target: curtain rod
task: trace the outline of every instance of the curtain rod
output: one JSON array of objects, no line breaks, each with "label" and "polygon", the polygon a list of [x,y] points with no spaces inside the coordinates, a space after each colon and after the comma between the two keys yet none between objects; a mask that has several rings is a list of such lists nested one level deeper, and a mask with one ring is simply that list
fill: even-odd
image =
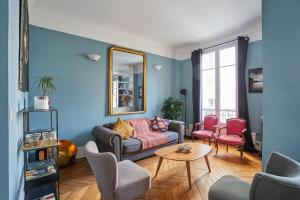
[{"label": "curtain rod", "polygon": [[235,39],[234,39],[221,43],[213,45],[208,47],[202,48],[202,50],[204,50],[218,46],[226,44],[237,40],[239,39],[237,38]]}]

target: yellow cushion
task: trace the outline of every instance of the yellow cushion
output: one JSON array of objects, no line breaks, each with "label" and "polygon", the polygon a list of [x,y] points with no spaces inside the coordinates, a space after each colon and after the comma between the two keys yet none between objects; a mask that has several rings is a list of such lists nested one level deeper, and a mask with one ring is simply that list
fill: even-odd
[{"label": "yellow cushion", "polygon": [[117,122],[114,124],[113,129],[116,132],[124,139],[128,139],[132,135],[134,128],[131,126],[125,121],[119,118],[118,118]]}]

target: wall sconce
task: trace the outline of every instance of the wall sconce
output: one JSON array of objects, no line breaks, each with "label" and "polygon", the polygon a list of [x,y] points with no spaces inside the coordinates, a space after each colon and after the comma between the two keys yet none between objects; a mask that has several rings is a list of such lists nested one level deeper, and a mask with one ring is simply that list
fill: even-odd
[{"label": "wall sconce", "polygon": [[87,54],[87,57],[92,61],[98,61],[101,57],[101,55],[95,54]]},{"label": "wall sconce", "polygon": [[159,71],[162,67],[162,66],[158,64],[154,64],[153,67],[155,70]]}]

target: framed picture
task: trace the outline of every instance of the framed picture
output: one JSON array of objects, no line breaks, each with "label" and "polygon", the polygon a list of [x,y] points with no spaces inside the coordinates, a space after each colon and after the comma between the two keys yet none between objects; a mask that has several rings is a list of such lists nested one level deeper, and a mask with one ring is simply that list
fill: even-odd
[{"label": "framed picture", "polygon": [[261,68],[256,68],[254,69],[249,69],[249,93],[262,93],[263,91],[263,69]]},{"label": "framed picture", "polygon": [[19,45],[19,75],[18,86],[19,90],[23,91],[24,92],[29,91],[29,24],[28,5],[27,0],[20,0],[20,12],[19,33],[20,40]]}]

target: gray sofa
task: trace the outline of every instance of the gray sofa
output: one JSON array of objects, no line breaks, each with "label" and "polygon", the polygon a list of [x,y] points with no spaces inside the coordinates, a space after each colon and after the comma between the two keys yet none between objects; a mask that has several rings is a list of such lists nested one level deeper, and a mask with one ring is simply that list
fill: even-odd
[{"label": "gray sofa", "polygon": [[266,167],[265,172],[257,173],[254,177],[252,184],[250,184],[236,177],[232,176],[225,176],[220,179],[212,185],[209,191],[209,200],[300,200],[300,163],[297,162],[285,156],[275,152],[273,152],[270,157],[267,163]]},{"label": "gray sofa", "polygon": [[184,122],[170,120],[169,130],[161,133],[166,134],[167,138],[167,143],[163,145],[157,146],[146,150],[142,150],[142,142],[139,140],[134,138],[130,138],[124,141],[117,133],[112,130],[114,123],[105,124],[101,126],[97,126],[92,130],[92,134],[95,138],[96,144],[98,148],[99,152],[112,152],[116,157],[118,161],[125,160],[125,159],[135,161],[153,155],[155,150],[159,149],[159,148],[174,144],[182,143],[184,139]]}]

